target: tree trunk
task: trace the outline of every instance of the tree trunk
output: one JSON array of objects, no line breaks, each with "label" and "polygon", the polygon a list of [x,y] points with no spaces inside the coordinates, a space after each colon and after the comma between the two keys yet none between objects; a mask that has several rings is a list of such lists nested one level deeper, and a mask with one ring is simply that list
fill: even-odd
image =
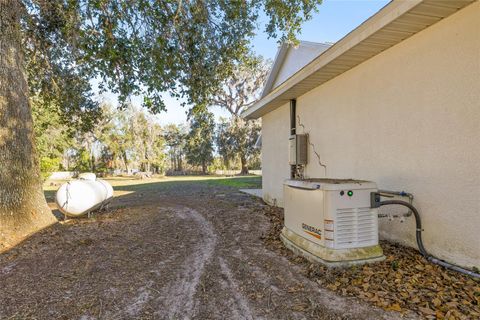
[{"label": "tree trunk", "polygon": [[91,172],[95,173],[96,169],[95,162],[95,158],[92,152],[91,161]]},{"label": "tree trunk", "polygon": [[1,0],[0,5],[0,251],[12,246],[31,234],[56,222],[47,204],[43,193],[38,161],[34,144],[33,124],[28,95],[29,91],[25,76],[24,65],[24,59],[21,46],[20,13],[22,9],[19,0]]},{"label": "tree trunk", "polygon": [[224,157],[223,160],[225,169],[229,170],[230,168],[230,160],[226,157]]},{"label": "tree trunk", "polygon": [[146,142],[144,142],[144,159],[145,165],[144,172],[150,172],[150,163],[148,155],[148,150]]},{"label": "tree trunk", "polygon": [[177,155],[177,164],[178,168],[177,171],[182,171],[183,169],[183,167],[181,155]]},{"label": "tree trunk", "polygon": [[249,173],[248,167],[247,166],[247,162],[245,156],[241,155],[240,157],[241,163],[241,170],[240,174],[243,175],[248,175]]},{"label": "tree trunk", "polygon": [[123,160],[127,175],[129,172],[128,163],[127,154],[126,156],[126,151],[122,151],[122,160]]}]

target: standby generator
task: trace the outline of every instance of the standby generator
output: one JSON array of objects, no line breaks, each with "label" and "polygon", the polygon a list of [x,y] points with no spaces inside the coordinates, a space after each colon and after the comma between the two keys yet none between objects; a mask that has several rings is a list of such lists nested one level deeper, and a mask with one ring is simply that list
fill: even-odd
[{"label": "standby generator", "polygon": [[329,266],[344,266],[384,260],[383,252],[378,242],[378,214],[377,209],[371,208],[370,201],[371,192],[377,192],[376,184],[368,181],[337,179],[308,179],[306,180],[287,180],[284,184],[285,224],[281,236],[283,242],[288,248],[312,261],[320,262]]}]

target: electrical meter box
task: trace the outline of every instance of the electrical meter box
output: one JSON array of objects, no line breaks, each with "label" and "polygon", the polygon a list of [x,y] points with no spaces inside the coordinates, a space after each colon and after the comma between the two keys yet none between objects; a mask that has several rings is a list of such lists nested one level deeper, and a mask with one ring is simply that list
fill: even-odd
[{"label": "electrical meter box", "polygon": [[308,134],[297,134],[291,136],[289,140],[289,165],[306,165],[307,163],[308,138]]},{"label": "electrical meter box", "polygon": [[288,248],[312,261],[319,262],[329,266],[345,266],[383,260],[384,256],[378,240],[378,213],[376,209],[370,207],[370,194],[377,191],[377,185],[373,182],[358,180],[334,179],[310,179],[306,180],[286,180],[284,186],[285,211],[284,226],[281,236],[284,243]]}]

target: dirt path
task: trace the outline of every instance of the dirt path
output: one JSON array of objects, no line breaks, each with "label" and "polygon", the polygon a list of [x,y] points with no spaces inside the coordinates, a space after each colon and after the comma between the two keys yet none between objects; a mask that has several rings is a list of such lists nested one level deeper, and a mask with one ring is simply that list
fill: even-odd
[{"label": "dirt path", "polygon": [[81,219],[58,225],[40,233],[0,257],[0,319],[167,319],[400,319],[400,313],[387,313],[350,298],[339,297],[305,277],[296,265],[266,248],[261,238],[269,230],[270,222],[263,212],[266,208],[261,202],[228,187],[190,182],[169,185],[167,189],[152,187],[116,199],[111,210],[92,219]]}]

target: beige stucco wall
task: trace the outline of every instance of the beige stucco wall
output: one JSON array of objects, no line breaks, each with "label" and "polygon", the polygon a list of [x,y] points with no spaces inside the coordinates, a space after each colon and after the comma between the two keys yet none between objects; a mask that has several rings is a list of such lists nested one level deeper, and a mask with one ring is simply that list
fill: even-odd
[{"label": "beige stucco wall", "polygon": [[[328,168],[328,176],[338,178],[355,178],[375,181],[381,189],[405,190],[415,194],[415,206],[420,210],[424,226],[424,242],[427,249],[437,256],[465,266],[480,266],[480,18],[480,3],[477,2],[304,95],[297,98],[297,113]],[[282,204],[281,183],[288,175],[288,134],[289,120],[288,105],[263,116],[263,168],[264,194]],[[405,223],[382,221],[380,228],[382,237],[414,245],[414,219],[409,217]],[[310,177],[324,177],[324,170],[315,163],[310,149],[310,161],[305,174]]]},{"label": "beige stucco wall", "polygon": [[283,207],[283,181],[290,177],[290,167],[288,163],[288,140],[290,136],[290,123],[289,117],[290,113],[288,104],[287,104],[265,115],[262,119],[262,180],[263,198],[267,203]]}]

